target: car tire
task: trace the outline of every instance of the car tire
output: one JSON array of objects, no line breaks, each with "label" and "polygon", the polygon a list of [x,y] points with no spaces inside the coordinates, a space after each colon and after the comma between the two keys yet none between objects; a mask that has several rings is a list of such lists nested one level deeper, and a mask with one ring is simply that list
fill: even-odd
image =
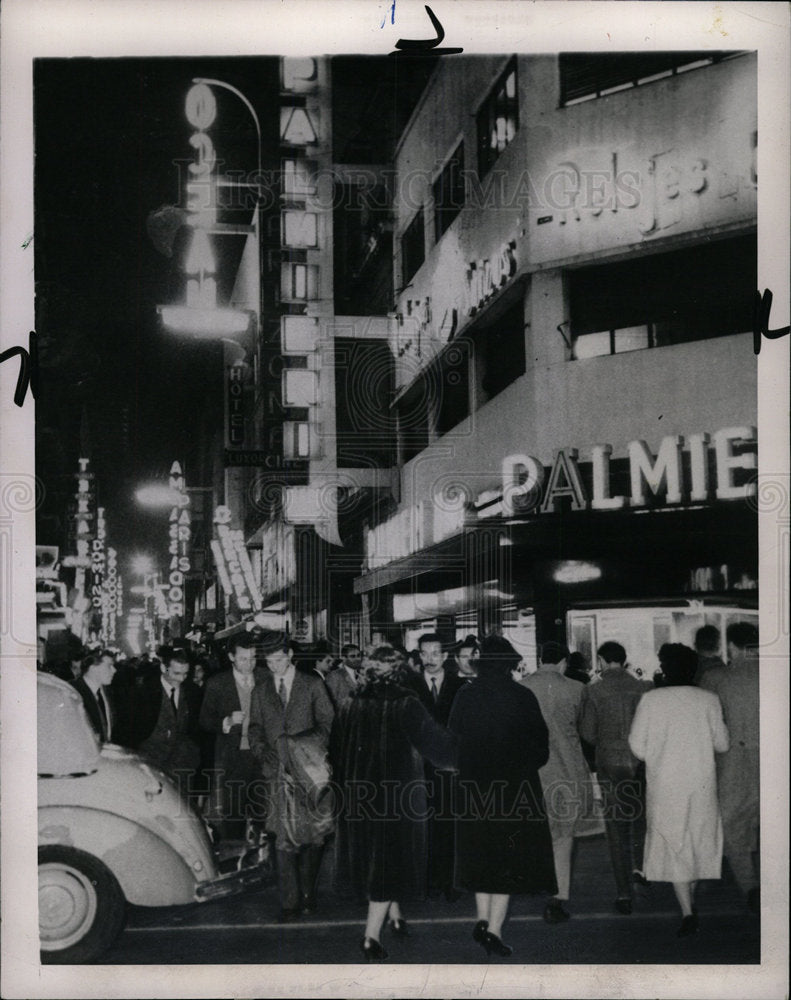
[{"label": "car tire", "polygon": [[39,889],[39,927],[42,964],[80,964],[93,962],[115,941],[123,928],[126,917],[126,902],[123,892],[111,871],[97,857],[78,849],[60,845],[39,846],[38,857]]}]

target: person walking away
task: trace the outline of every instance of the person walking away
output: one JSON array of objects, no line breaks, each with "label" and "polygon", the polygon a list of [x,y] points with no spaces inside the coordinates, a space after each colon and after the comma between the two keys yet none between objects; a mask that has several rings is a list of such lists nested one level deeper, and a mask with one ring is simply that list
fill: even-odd
[{"label": "person walking away", "polygon": [[549,734],[535,694],[513,681],[509,673],[521,656],[501,635],[484,638],[477,664],[478,675],[471,683],[464,683],[452,706],[448,727],[459,737],[456,856],[456,885],[475,893],[477,919],[472,937],[490,954],[507,957],[513,949],[501,940],[511,894],[557,892],[551,836],[546,816],[539,770],[549,759]]},{"label": "person walking away", "polygon": [[749,911],[757,914],[760,910],[759,874],[756,859],[760,841],[759,684],[758,629],[748,622],[735,622],[726,629],[727,652],[730,664],[706,671],[700,683],[701,687],[718,695],[730,737],[730,748],[717,756],[718,796],[724,831],[724,852],[739,888],[745,896]]},{"label": "person walking away", "polygon": [[262,682],[253,689],[250,711],[249,738],[251,750],[259,764],[268,787],[267,829],[274,839],[280,900],[279,921],[283,923],[295,921],[301,913],[314,913],[317,905],[316,889],[324,842],[327,832],[324,816],[316,809],[307,789],[300,783],[294,757],[294,740],[311,741],[317,750],[327,752],[334,714],[324,683],[317,677],[296,670],[293,660],[294,648],[291,644],[278,646],[266,652],[267,671]]},{"label": "person walking away", "polygon": [[583,699],[580,726],[580,736],[594,747],[596,772],[602,795],[605,829],[617,892],[615,907],[618,912],[628,915],[632,912],[632,873],[641,873],[645,828],[644,767],[631,751],[628,740],[633,718],[640,699],[654,685],[638,680],[626,670],[626,651],[620,643],[609,641],[602,644],[597,651],[598,666],[601,674],[599,681],[586,687]]},{"label": "person walking away", "polygon": [[350,884],[357,896],[368,899],[367,921],[360,947],[366,961],[380,961],[389,957],[380,940],[386,918],[392,933],[401,938],[409,933],[400,908],[405,899],[423,895],[425,887],[427,801],[422,757],[437,767],[454,767],[456,740],[449,731],[435,722],[412,689],[405,684],[406,671],[397,671],[398,655],[389,644],[376,647],[364,661],[367,682],[342,705],[339,721],[333,731],[333,759],[336,763],[335,780],[342,793],[343,811],[338,824],[335,846],[335,879],[338,892]]},{"label": "person walking away", "polygon": [[562,904],[569,901],[574,837],[602,833],[602,823],[595,813],[592,778],[583,754],[578,727],[585,689],[583,685],[564,676],[568,655],[567,647],[551,640],[541,646],[539,669],[518,682],[528,688],[536,697],[549,732],[549,758],[539,771],[552,839],[558,890],[556,897],[548,902],[544,912],[544,920],[553,925],[568,920],[570,915]]},{"label": "person walking away", "polygon": [[720,655],[720,647],[721,639],[720,632],[714,625],[704,625],[696,631],[694,642],[698,660],[694,682],[697,686],[701,686],[702,679],[709,670],[716,668],[724,668],[725,664]]},{"label": "person walking away", "polygon": [[678,936],[685,937],[698,931],[698,915],[693,901],[698,879],[720,879],[721,873],[723,834],[716,785],[715,753],[725,753],[730,742],[717,696],[693,685],[697,662],[696,653],[688,647],[678,643],[663,645],[658,652],[663,679],[662,686],[646,693],[639,702],[629,736],[630,749],[646,766],[647,798],[647,830],[644,868],[646,880],[671,882],[682,913]]},{"label": "person walking away", "polygon": [[[453,777],[449,770],[435,769],[430,760],[425,760],[425,768],[430,818],[428,822],[428,896],[435,897],[442,893],[449,902],[457,901],[459,895],[453,885],[454,843],[454,823],[452,807]],[[406,680],[433,719],[442,726],[446,726],[456,693],[465,682],[455,673],[450,673],[444,668],[441,639],[435,633],[425,633],[417,641],[423,667],[422,673],[408,676]]]}]

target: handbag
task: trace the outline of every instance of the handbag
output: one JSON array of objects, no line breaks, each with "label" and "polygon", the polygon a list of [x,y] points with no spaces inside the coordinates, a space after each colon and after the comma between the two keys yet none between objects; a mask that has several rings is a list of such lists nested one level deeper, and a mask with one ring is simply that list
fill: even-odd
[{"label": "handbag", "polygon": [[290,770],[296,782],[307,792],[313,796],[317,796],[330,784],[332,772],[326,748],[320,737],[312,735],[287,736],[287,745]]}]

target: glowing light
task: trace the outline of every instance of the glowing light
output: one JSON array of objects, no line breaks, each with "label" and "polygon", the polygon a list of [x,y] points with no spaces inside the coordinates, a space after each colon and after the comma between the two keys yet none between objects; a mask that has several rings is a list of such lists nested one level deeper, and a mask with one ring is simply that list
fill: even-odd
[{"label": "glowing light", "polygon": [[152,484],[138,488],[135,492],[135,499],[144,506],[170,508],[189,504],[189,496],[165,484]]},{"label": "glowing light", "polygon": [[600,579],[602,575],[602,571],[600,567],[592,563],[581,561],[566,561],[554,571],[553,578],[556,582],[568,584],[587,582]]},{"label": "glowing light", "polygon": [[250,313],[246,311],[220,308],[192,308],[185,306],[159,306],[158,311],[162,319],[163,325],[173,332],[197,337],[214,338],[242,334],[247,331],[250,321]]},{"label": "glowing light", "polygon": [[144,576],[153,572],[154,568],[153,559],[147,555],[141,554],[133,557],[131,564],[133,572],[137,575]]}]

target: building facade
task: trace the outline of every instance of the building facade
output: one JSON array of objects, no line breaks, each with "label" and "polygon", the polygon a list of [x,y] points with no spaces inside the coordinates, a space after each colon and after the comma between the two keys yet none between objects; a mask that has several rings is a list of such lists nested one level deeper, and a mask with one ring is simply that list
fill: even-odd
[{"label": "building facade", "polygon": [[757,381],[750,329],[756,276],[756,62],[754,54],[659,53],[651,57],[594,55],[454,57],[438,64],[399,143],[395,158],[394,318],[391,325],[397,430],[398,497],[367,530],[363,569],[353,586],[368,607],[373,630],[411,646],[419,632],[435,628],[448,640],[500,628],[534,665],[536,642],[561,637],[590,658],[604,639],[623,640],[636,670],[653,671],[657,646],[670,638],[688,642],[704,620],[723,626],[733,616],[757,613],[756,441]]}]

